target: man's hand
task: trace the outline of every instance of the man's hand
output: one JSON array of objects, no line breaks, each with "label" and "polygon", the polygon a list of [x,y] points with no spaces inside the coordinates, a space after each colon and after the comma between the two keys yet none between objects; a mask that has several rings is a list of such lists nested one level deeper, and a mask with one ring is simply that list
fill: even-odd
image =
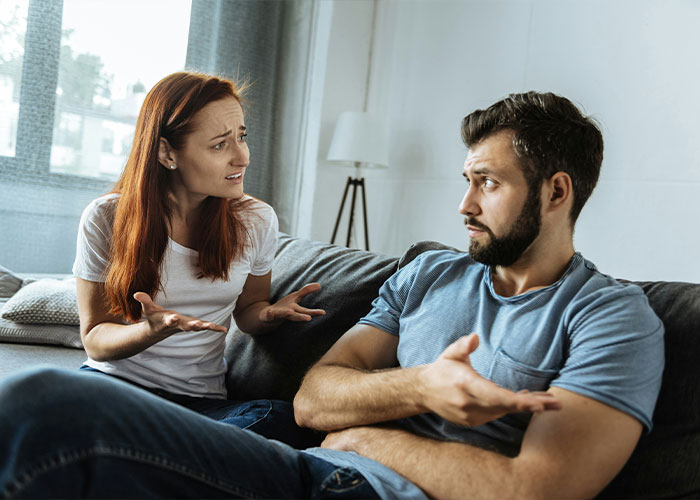
[{"label": "man's hand", "polygon": [[468,356],[477,349],[479,343],[478,336],[474,333],[459,339],[446,348],[436,361],[424,367],[420,377],[420,390],[425,408],[456,424],[468,426],[478,426],[513,412],[536,412],[561,409],[561,404],[551,393],[521,391],[517,393],[503,388],[479,375],[472,367]]},{"label": "man's hand", "polygon": [[[328,433],[320,446],[325,448],[343,451],[352,451],[362,455],[362,450],[363,444],[370,442],[377,437],[387,434],[392,429],[369,426],[358,426]],[[398,430],[395,432],[404,432]]]},{"label": "man's hand", "polygon": [[211,330],[226,333],[228,328],[211,322],[206,322],[194,317],[181,314],[171,310],[167,310],[154,302],[149,295],[143,292],[136,292],[133,297],[136,300],[141,303],[143,316],[146,320],[151,334],[162,339],[180,331],[194,331]]},{"label": "man's hand", "polygon": [[324,309],[311,309],[301,306],[299,303],[304,297],[321,289],[320,283],[310,283],[298,290],[284,297],[274,304],[272,304],[260,310],[259,316],[261,323],[273,323],[285,320],[296,321],[310,321],[313,316],[325,315]]}]

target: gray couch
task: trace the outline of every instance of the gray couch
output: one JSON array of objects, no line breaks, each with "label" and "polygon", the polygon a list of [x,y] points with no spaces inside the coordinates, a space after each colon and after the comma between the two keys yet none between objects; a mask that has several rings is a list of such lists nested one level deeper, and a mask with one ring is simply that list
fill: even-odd
[{"label": "gray couch", "polygon": [[[422,242],[414,245],[400,258],[289,237],[282,234],[273,270],[272,299],[276,300],[309,282],[318,281],[323,285],[322,291],[309,297],[307,302],[326,308],[327,315],[306,323],[288,324],[265,336],[251,337],[235,330],[227,338],[226,354],[230,367],[226,378],[231,399],[273,398],[291,400],[305,371],[334,343],[337,338],[367,312],[382,283],[398,268],[426,249],[447,248],[435,242]],[[655,426],[652,432],[642,437],[633,455],[623,470],[598,498],[607,500],[638,499],[700,499],[700,493],[700,331],[700,284],[672,282],[640,282],[652,307],[663,321],[666,329],[666,365],[663,384],[654,417]],[[75,369],[85,358],[80,349],[52,346],[29,345],[0,342],[0,377],[24,367],[45,363]],[[0,327],[0,340],[8,340]]]}]

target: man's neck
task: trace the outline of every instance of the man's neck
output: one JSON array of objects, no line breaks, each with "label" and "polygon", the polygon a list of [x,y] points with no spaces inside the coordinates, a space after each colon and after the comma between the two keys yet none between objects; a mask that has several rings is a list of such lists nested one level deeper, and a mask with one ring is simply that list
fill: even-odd
[{"label": "man's neck", "polygon": [[494,289],[500,296],[509,297],[519,295],[531,291],[547,287],[557,282],[565,273],[574,254],[573,242],[563,245],[548,245],[543,248],[539,248],[533,245],[512,265],[507,267],[499,266],[492,267],[492,278]]}]

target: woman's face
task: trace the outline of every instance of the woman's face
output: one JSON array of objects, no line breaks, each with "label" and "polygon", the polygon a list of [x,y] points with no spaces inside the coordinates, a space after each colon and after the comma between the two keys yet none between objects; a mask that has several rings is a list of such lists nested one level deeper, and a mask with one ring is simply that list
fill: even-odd
[{"label": "woman's face", "polygon": [[182,187],[191,195],[204,197],[211,196],[230,199],[242,197],[243,193],[243,181],[245,170],[249,163],[249,150],[245,139],[246,133],[243,110],[237,99],[231,97],[209,103],[192,117],[193,131],[186,138],[183,148],[172,152],[177,169],[172,172],[175,176],[175,193]]}]

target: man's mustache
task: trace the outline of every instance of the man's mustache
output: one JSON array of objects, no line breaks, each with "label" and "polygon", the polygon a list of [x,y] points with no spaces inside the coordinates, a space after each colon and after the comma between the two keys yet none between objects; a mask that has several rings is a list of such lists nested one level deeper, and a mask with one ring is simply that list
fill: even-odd
[{"label": "man's mustache", "polygon": [[465,216],[464,222],[465,226],[471,226],[485,231],[490,234],[492,234],[492,233],[489,227],[484,224],[479,222],[472,218],[466,217]]}]

